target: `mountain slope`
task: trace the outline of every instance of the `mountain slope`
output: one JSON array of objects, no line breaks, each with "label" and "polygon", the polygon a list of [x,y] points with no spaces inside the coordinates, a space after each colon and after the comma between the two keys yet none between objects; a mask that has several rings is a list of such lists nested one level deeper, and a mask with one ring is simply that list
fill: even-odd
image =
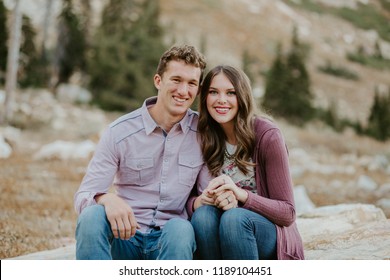
[{"label": "mountain slope", "polygon": [[[310,53],[307,65],[312,81],[312,89],[315,94],[317,105],[327,107],[331,102],[336,102],[340,116],[364,122],[367,118],[376,86],[386,89],[390,84],[390,71],[378,70],[347,61],[346,53],[356,51],[357,47],[362,45],[370,52],[374,50],[375,42],[379,40],[383,53],[390,58],[390,43],[382,40],[374,30],[363,30],[340,18],[330,14],[313,12],[286,4],[288,1],[247,0],[205,1],[160,0],[162,9],[161,21],[167,29],[167,42],[185,42],[194,44],[198,46],[205,45],[205,51],[210,67],[220,63],[225,63],[241,66],[242,56],[245,49],[253,56],[257,73],[268,70],[275,55],[275,47],[278,42],[282,43],[285,51],[288,50],[293,27],[297,26],[300,40],[310,46]],[[344,67],[358,74],[359,80],[353,81],[327,75],[319,71],[317,67],[325,65],[328,61],[337,66]],[[355,7],[359,1],[340,1],[322,0],[320,4],[333,7],[343,5],[347,7]],[[264,87],[264,78],[259,74],[254,84],[262,91]],[[364,1],[374,5],[379,5],[378,1]],[[302,1],[293,1],[298,3]]]}]

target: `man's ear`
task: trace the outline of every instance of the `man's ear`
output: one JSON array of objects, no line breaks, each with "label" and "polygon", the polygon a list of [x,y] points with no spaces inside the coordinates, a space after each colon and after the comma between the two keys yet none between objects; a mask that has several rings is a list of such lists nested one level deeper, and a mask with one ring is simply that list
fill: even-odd
[{"label": "man's ear", "polygon": [[162,79],[160,75],[159,74],[155,74],[154,77],[154,84],[157,90],[158,89],[159,91],[161,82]]}]

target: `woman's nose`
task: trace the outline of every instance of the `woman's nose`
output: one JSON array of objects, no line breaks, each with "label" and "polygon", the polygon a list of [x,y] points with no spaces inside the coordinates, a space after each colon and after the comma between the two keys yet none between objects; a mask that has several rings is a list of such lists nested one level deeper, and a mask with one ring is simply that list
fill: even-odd
[{"label": "woman's nose", "polygon": [[224,104],[228,101],[226,101],[226,96],[224,94],[220,94],[218,100],[218,101],[220,104]]}]

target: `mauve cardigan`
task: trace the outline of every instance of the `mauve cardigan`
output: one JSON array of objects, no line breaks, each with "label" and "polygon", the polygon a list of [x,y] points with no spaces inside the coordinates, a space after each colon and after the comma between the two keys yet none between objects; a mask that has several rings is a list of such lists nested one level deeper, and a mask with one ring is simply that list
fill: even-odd
[{"label": "mauve cardigan", "polygon": [[[255,171],[255,177],[257,188],[257,194],[248,191],[248,199],[241,207],[260,214],[268,219],[275,224],[277,231],[277,259],[281,260],[304,259],[304,252],[302,240],[295,221],[296,217],[293,192],[293,184],[290,174],[287,148],[281,132],[277,126],[272,122],[266,119],[257,117],[254,124],[254,128],[256,132],[256,145],[253,160],[256,164]],[[190,217],[193,213],[193,205],[196,195],[189,199],[187,206],[187,210]]]}]

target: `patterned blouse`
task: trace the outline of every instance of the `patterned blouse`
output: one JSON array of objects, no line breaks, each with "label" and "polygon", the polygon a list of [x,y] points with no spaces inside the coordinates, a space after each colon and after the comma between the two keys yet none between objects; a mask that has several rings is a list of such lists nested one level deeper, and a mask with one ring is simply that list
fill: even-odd
[{"label": "patterned blouse", "polygon": [[[250,167],[248,168],[249,172],[247,175],[243,174],[236,165],[234,159],[229,159],[227,155],[225,155],[224,163],[222,167],[221,173],[227,175],[232,178],[233,181],[237,186],[250,191],[254,193],[256,193],[256,185],[254,173],[254,167]],[[233,155],[237,147],[236,145],[233,145],[227,142],[226,141],[226,146],[227,152],[229,155]]]}]

